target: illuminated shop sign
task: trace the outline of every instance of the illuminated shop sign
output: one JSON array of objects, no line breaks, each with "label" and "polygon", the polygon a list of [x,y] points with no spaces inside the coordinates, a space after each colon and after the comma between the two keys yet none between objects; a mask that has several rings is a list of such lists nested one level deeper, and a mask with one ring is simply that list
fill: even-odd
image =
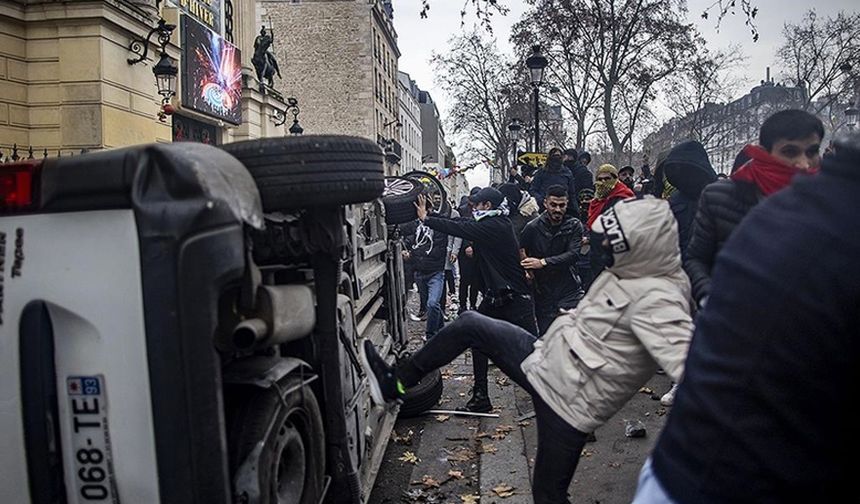
[{"label": "illuminated shop sign", "polygon": [[221,0],[169,0],[169,3],[178,8],[184,13],[200,22],[210,29],[220,34],[221,32]]},{"label": "illuminated shop sign", "polygon": [[239,49],[220,36],[186,15],[182,22],[182,45],[184,52],[182,60],[182,103],[183,107],[235,124],[241,123],[241,59]]}]

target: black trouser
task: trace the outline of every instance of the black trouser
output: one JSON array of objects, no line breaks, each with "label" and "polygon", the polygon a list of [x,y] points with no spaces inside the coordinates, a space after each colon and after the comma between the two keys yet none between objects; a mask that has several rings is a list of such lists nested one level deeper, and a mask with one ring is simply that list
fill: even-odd
[{"label": "black trouser", "polygon": [[551,324],[559,314],[559,310],[556,302],[550,299],[541,299],[535,298],[535,311],[538,329],[538,335],[541,336],[545,333]]},{"label": "black trouser", "polygon": [[[529,296],[515,295],[511,300],[500,306],[493,306],[489,299],[484,299],[478,309],[479,313],[493,318],[511,323],[523,329],[533,336],[537,338],[537,329],[535,319],[533,301]],[[488,356],[479,350],[473,350],[472,355],[473,364],[474,392],[480,392],[486,396],[488,392]]]},{"label": "black trouser", "polygon": [[[477,286],[478,274],[477,266],[474,258],[469,258],[465,256],[465,252],[461,252],[459,261],[460,273],[459,298],[459,311],[464,311],[468,308],[475,309],[477,305],[477,299],[479,290]],[[467,306],[467,299],[469,303]]]},{"label": "black trouser", "polygon": [[444,279],[441,303],[443,313],[447,313],[447,301],[449,293],[453,293],[456,289],[454,274],[454,269],[444,270]]},{"label": "black trouser", "polygon": [[413,355],[399,364],[397,370],[398,377],[407,388],[416,384],[424,375],[451,362],[469,348],[490,358],[505,374],[529,393],[534,403],[538,433],[538,447],[533,480],[533,495],[535,504],[558,504],[567,502],[567,491],[579,460],[587,435],[571,426],[548,406],[536,392],[528,381],[520,366],[524,359],[532,353],[535,339],[531,333],[510,323],[467,311],[455,321],[444,328]]}]

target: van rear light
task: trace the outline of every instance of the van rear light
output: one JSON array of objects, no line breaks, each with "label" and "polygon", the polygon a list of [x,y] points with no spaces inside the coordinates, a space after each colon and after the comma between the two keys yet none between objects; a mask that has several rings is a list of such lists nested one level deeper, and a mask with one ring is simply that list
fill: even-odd
[{"label": "van rear light", "polygon": [[37,195],[38,177],[41,166],[41,161],[26,161],[0,165],[0,211],[17,211],[33,209],[37,204]]}]

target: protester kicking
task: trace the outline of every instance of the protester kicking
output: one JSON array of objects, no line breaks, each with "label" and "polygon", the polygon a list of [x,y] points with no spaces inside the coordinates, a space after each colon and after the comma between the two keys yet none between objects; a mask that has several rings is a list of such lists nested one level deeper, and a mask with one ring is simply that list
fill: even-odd
[{"label": "protester kicking", "polygon": [[621,202],[597,219],[592,229],[602,237],[598,245],[606,251],[609,267],[599,276],[574,313],[561,314],[539,341],[519,326],[469,311],[447,326],[418,351],[391,368],[366,340],[360,356],[369,378],[372,398],[379,404],[396,402],[427,373],[448,364],[470,347],[489,357],[499,368],[533,397],[538,431],[538,450],[534,468],[533,495],[536,504],[568,502],[567,492],[587,436],[616,413],[661,366],[675,380],[680,380],[692,331],[689,282],[681,267],[676,223],[666,202],[652,198]]}]

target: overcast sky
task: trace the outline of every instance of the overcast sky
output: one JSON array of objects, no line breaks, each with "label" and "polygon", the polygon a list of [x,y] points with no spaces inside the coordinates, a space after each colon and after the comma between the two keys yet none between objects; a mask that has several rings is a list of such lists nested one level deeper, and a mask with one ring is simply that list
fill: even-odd
[{"label": "overcast sky", "polygon": [[[737,70],[747,82],[738,92],[739,97],[765,77],[765,69],[770,65],[772,75],[777,79],[780,73],[775,64],[775,52],[782,40],[782,27],[785,22],[797,22],[806,10],[813,6],[820,15],[833,15],[841,10],[856,11],[860,8],[855,0],[821,0],[814,2],[807,0],[752,0],[759,10],[757,23],[761,39],[754,43],[741,13],[735,16],[727,16],[717,31],[713,14],[709,20],[701,20],[700,13],[715,0],[688,0],[689,18],[695,22],[711,49],[725,48],[732,44],[739,44],[748,58],[745,68]],[[429,60],[434,52],[445,52],[449,38],[471,28],[475,22],[474,15],[467,16],[465,28],[461,27],[460,8],[464,0],[430,0],[431,9],[427,19],[419,18],[421,0],[395,0],[395,25],[398,35],[398,44],[401,54],[399,69],[410,74],[421,89],[430,91],[444,119],[448,109],[448,98],[435,83]],[[501,49],[508,54],[512,53],[509,39],[511,27],[527,8],[526,3],[513,0],[498,0],[511,9],[507,16],[494,16],[493,31]],[[471,183],[486,184],[486,173],[469,176]]]}]

